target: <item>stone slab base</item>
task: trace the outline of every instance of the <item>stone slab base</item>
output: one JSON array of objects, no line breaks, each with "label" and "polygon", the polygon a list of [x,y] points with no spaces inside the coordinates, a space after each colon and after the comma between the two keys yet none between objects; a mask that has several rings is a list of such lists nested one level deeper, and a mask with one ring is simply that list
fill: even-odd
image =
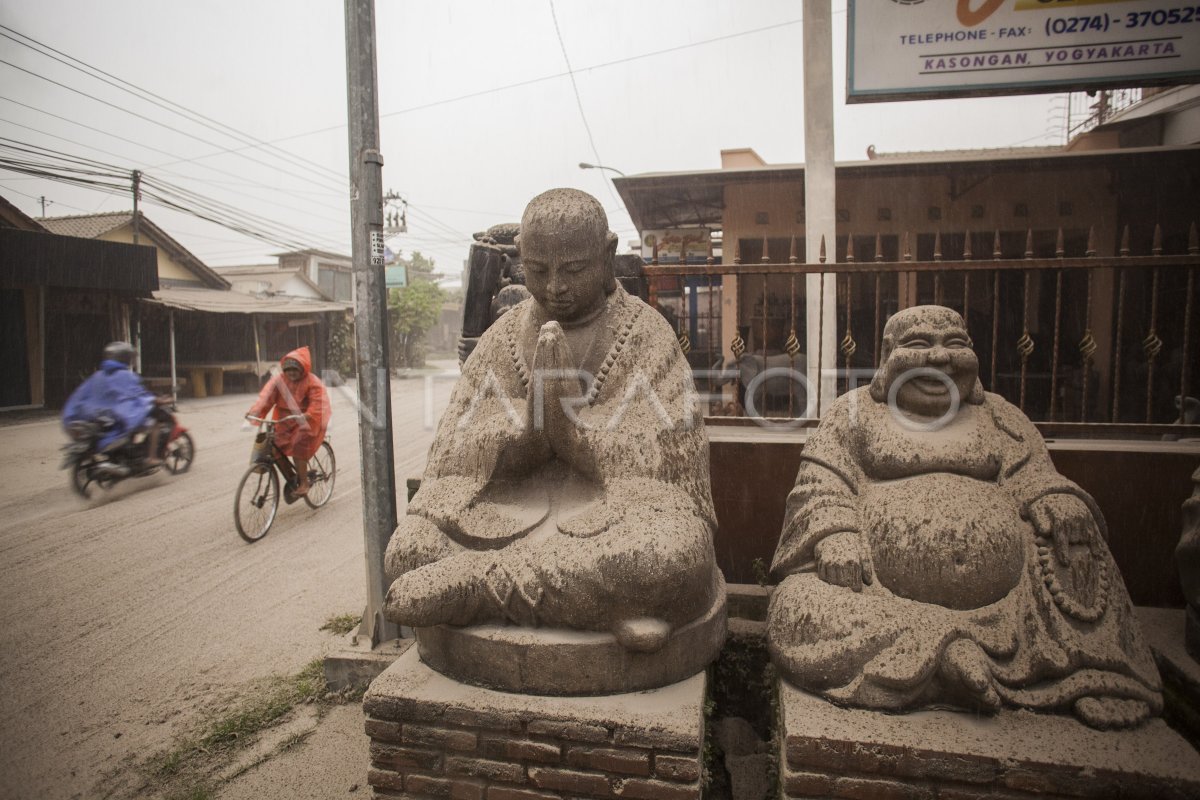
[{"label": "stone slab base", "polygon": [[329,651],[323,658],[323,671],[329,691],[339,691],[348,687],[366,687],[414,643],[414,639],[397,639],[384,642],[375,648],[371,648],[369,637],[352,634],[345,635],[336,647]]},{"label": "stone slab base", "polygon": [[421,660],[439,672],[457,680],[502,691],[543,695],[590,695],[634,692],[678,682],[705,669],[719,654],[726,635],[726,586],[719,572],[714,575],[715,590],[713,603],[704,615],[672,631],[664,646],[651,652],[637,652],[622,645],[612,633],[548,628],[532,628],[492,624],[464,627],[442,625],[415,629]]},{"label": "stone slab base", "polygon": [[991,718],[949,711],[925,711],[897,716],[859,709],[843,709],[780,682],[779,689],[781,720],[780,746],[782,795],[787,798],[827,797],[844,798],[983,798],[1009,800],[1047,795],[1065,797],[1185,799],[1200,797],[1200,754],[1160,719],[1132,731],[1104,732],[1091,729],[1068,717],[1007,710]]},{"label": "stone slab base", "polygon": [[699,800],[701,792],[705,674],[659,689],[597,697],[550,697],[507,693],[459,683],[427,667],[412,647],[372,683],[364,699],[371,758],[368,780],[375,797],[446,797],[467,800],[555,800],[559,798],[632,798],[636,800]]}]

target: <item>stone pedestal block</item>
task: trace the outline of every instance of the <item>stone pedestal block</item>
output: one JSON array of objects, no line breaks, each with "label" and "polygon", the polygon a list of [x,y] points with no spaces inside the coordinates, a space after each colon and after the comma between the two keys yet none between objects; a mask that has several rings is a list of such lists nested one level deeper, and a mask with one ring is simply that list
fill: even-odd
[{"label": "stone pedestal block", "polygon": [[376,797],[445,797],[469,800],[554,800],[558,798],[632,798],[636,800],[700,800],[702,784],[703,712],[706,679],[703,673],[660,689],[598,697],[549,697],[508,693],[460,683],[437,672],[420,661],[416,648],[411,648],[375,680],[365,696],[366,730],[371,739],[369,782]]},{"label": "stone pedestal block", "polygon": [[1193,657],[1190,646],[1185,646],[1185,637],[1191,633],[1191,627],[1195,622],[1194,612],[1190,609],[1138,607],[1136,610],[1141,628],[1152,650],[1164,683],[1164,718],[1194,741],[1200,741],[1200,663]]},{"label": "stone pedestal block", "polygon": [[1109,798],[1192,798],[1200,796],[1200,754],[1160,719],[1130,731],[1097,731],[1065,716],[1007,710],[989,717],[946,711],[924,711],[896,716],[868,710],[841,708],[782,683],[779,688],[781,717],[780,746],[782,794],[785,798],[829,797],[844,798],[985,798],[1003,800],[1041,796]]}]

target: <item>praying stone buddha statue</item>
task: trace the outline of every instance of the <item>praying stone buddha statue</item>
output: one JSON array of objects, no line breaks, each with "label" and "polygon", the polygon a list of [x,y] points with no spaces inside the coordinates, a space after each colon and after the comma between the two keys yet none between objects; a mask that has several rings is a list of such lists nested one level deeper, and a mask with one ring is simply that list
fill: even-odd
[{"label": "praying stone buddha statue", "polygon": [[1007,706],[1072,713],[1091,726],[1103,728],[1133,726],[1162,710],[1161,683],[1152,656],[1140,633],[1125,586],[1105,542],[1106,525],[1092,497],[1056,472],[1040,434],[1021,411],[979,385],[977,359],[961,316],[947,307],[925,306],[900,311],[885,324],[880,367],[871,384],[838,397],[806,443],[771,570],[781,580],[768,609],[768,637],[772,658],[787,680],[837,703],[893,711],[929,706],[991,711]]},{"label": "praying stone buddha statue", "polygon": [[421,484],[387,549],[386,567],[393,582],[385,602],[388,618],[416,629],[419,652],[429,666],[466,682],[536,694],[602,694],[662,686],[696,674],[717,655],[725,634],[724,585],[713,554],[714,515],[710,491],[707,443],[687,363],[666,320],[618,285],[612,270],[616,239],[597,200],[582,192],[559,188],[537,196],[525,210],[517,243],[532,296],[495,321],[465,363],[435,437]]}]

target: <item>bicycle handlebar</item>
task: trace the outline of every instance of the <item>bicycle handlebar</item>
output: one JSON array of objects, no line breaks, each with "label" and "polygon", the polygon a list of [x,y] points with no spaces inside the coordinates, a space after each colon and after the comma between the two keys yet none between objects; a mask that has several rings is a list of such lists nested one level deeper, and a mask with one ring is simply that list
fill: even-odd
[{"label": "bicycle handlebar", "polygon": [[246,414],[245,419],[253,422],[274,425],[280,422],[292,420],[304,420],[307,418],[302,414],[295,414],[286,416],[279,419],[261,418]]}]

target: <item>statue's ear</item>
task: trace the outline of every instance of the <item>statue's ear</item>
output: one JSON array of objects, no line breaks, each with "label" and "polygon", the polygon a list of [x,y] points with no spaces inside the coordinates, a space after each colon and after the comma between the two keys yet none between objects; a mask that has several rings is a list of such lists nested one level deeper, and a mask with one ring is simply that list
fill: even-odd
[{"label": "statue's ear", "polygon": [[893,337],[885,335],[882,339],[879,365],[869,385],[869,392],[873,400],[878,403],[884,403],[887,399],[887,387],[884,382],[887,362],[893,346]]},{"label": "statue's ear", "polygon": [[967,403],[975,405],[981,405],[984,401],[984,390],[981,381],[978,376],[967,399]]},{"label": "statue's ear", "polygon": [[604,263],[607,271],[607,278],[605,288],[606,293],[610,294],[618,288],[619,283],[616,277],[615,264],[615,252],[618,242],[618,238],[616,234],[610,231],[606,234],[605,245]]}]

